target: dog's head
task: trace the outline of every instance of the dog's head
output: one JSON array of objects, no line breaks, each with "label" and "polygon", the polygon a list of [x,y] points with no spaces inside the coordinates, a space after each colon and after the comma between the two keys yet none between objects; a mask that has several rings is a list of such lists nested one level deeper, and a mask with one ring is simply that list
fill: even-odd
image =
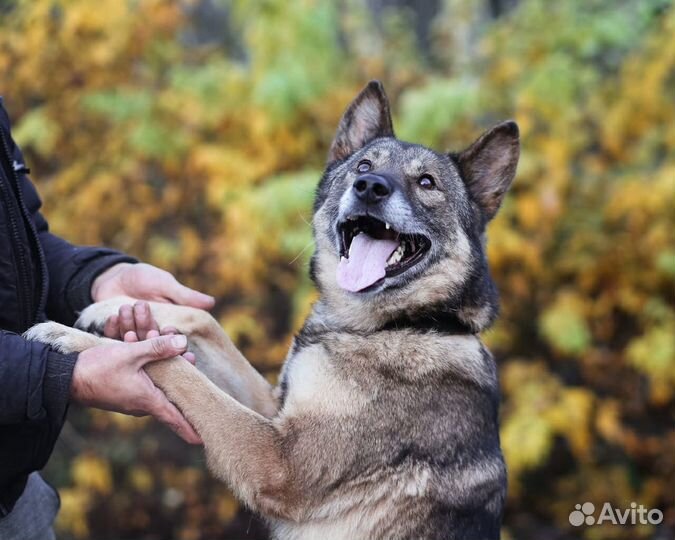
[{"label": "dog's head", "polygon": [[338,324],[367,330],[376,328],[397,317],[454,313],[460,321],[479,332],[493,321],[497,311],[496,289],[489,273],[484,248],[485,225],[494,217],[515,174],[519,153],[518,126],[513,122],[503,122],[485,133],[463,152],[450,154],[439,153],[423,146],[400,141],[394,136],[388,101],[381,84],[373,80],[356,98],[343,115],[329,152],[327,168],[317,190],[314,219],[316,251],[312,260],[311,273],[321,292],[326,316],[338,317]]}]

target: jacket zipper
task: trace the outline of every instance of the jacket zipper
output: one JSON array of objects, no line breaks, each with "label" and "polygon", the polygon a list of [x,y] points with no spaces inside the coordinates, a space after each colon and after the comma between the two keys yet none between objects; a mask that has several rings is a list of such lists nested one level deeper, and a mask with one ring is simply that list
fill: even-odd
[{"label": "jacket zipper", "polygon": [[[7,193],[5,188],[0,181],[0,189],[2,189],[6,202],[12,233],[14,240],[13,246],[15,251],[15,256],[14,260],[15,264],[17,279],[22,283],[18,283],[17,292],[18,299],[22,315],[21,328],[26,328],[30,326],[33,318],[30,313],[32,302],[29,278],[28,273],[30,269],[26,259],[25,251],[21,244],[22,244],[13,205],[10,197],[11,193]],[[6,160],[6,172],[12,171],[12,176],[16,184],[17,190],[17,197],[19,204],[19,210],[21,211],[22,200],[20,188],[16,172],[12,166],[12,160],[7,142],[5,137],[4,130],[0,129],[0,136]]]}]

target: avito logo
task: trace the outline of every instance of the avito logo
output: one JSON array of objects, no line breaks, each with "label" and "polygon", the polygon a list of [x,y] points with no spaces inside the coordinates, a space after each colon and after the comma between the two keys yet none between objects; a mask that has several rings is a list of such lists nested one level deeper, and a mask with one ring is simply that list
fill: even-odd
[{"label": "avito logo", "polygon": [[622,509],[612,507],[611,503],[605,502],[602,507],[598,516],[595,516],[595,505],[589,501],[584,503],[575,505],[575,509],[569,514],[569,523],[575,527],[585,525],[589,526],[609,523],[614,525],[659,524],[663,521],[663,513],[657,509],[648,509],[634,502],[630,503],[630,508]]}]

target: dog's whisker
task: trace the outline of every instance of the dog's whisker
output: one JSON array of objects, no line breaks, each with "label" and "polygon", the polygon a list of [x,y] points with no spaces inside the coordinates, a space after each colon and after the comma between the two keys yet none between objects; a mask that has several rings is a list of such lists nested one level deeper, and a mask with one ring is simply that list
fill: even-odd
[{"label": "dog's whisker", "polygon": [[311,248],[314,244],[314,242],[312,239],[310,242],[306,244],[303,248],[288,264],[291,265],[297,261],[310,246]]},{"label": "dog's whisker", "polygon": [[298,212],[299,217],[303,220],[303,222],[310,226],[311,228],[312,224],[310,221],[307,220],[307,219],[302,213]]}]

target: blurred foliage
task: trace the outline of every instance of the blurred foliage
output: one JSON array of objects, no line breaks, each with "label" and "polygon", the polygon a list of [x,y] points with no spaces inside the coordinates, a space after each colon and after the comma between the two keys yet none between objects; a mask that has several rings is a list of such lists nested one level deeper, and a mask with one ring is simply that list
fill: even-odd
[{"label": "blurred foliage", "polygon": [[[181,279],[220,298],[215,313],[252,362],[273,380],[291,339],[316,295],[307,277],[312,193],[340,112],[368,78],[382,78],[392,99],[399,136],[441,148],[459,149],[492,123],[513,116],[521,126],[523,150],[516,184],[489,232],[489,253],[502,296],[502,318],[486,336],[500,363],[504,395],[501,437],[511,476],[504,537],[614,539],[671,538],[675,527],[675,44],[675,10],[668,1],[523,0],[494,20],[483,3],[446,0],[424,21],[411,2],[378,2],[377,12],[354,0],[281,2],[22,0],[0,3],[0,84],[54,231],[77,243],[112,245],[174,272]],[[176,538],[188,540],[264,536],[260,522],[241,513],[226,488],[207,476],[200,451],[188,448],[153,422],[93,411],[73,411],[47,473],[63,494],[59,527],[63,538]],[[632,500],[665,511],[664,526],[571,528],[567,516],[577,502],[629,506]]]}]

